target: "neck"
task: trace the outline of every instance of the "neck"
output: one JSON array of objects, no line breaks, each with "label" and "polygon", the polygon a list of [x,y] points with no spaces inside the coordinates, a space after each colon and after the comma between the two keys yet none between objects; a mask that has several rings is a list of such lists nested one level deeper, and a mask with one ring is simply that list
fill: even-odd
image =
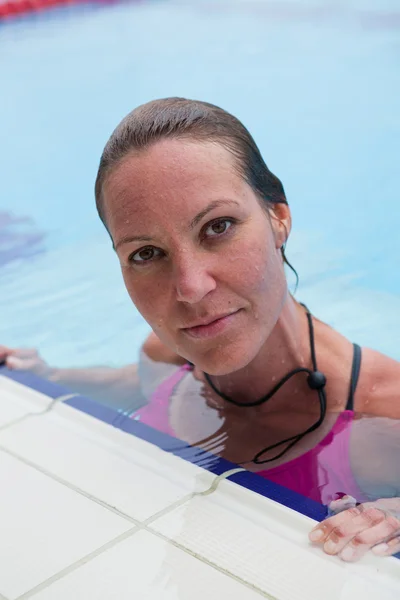
[{"label": "neck", "polygon": [[[278,320],[270,335],[255,358],[244,368],[225,376],[213,377],[213,381],[219,390],[234,399],[243,403],[252,402],[258,398],[263,396],[279,382],[288,372],[299,367],[306,367],[311,368],[311,358],[309,330],[305,310],[292,297],[288,295]],[[309,389],[306,381],[293,380],[287,383],[284,390],[280,390],[277,394],[291,396],[300,392],[309,393]]]}]

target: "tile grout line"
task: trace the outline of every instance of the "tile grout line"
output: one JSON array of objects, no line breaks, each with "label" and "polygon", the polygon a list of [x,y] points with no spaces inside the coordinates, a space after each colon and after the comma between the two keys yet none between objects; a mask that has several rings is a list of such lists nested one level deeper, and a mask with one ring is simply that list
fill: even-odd
[{"label": "tile grout line", "polygon": [[[252,590],[271,600],[277,600],[273,597],[265,593],[231,573],[221,568],[178,543],[149,528],[150,524],[188,502],[196,496],[206,496],[216,491],[220,481],[226,479],[233,474],[246,470],[242,468],[232,469],[215,477],[209,488],[200,492],[195,491],[186,495],[145,520],[140,522],[112,506],[52,473],[40,466],[11,451],[0,444],[0,450],[39,472],[45,475],[92,501],[111,511],[134,524],[134,527],[75,562],[65,568],[18,597],[17,600],[24,600],[31,597],[77,569],[136,533],[142,530],[154,535],[204,563]],[[67,394],[52,400],[45,409],[37,413],[28,413],[0,427],[0,432],[33,417],[40,416],[51,411],[55,404],[76,396],[78,394]],[[8,600],[3,598],[0,593],[0,600]]]},{"label": "tile grout line", "polygon": [[[47,476],[75,492],[100,505],[104,508],[131,522],[135,526],[127,531],[73,563],[18,597],[16,600],[24,600],[35,595],[97,557],[142,530],[161,539],[203,563],[251,590],[270,600],[278,600],[277,598],[214,563],[172,539],[149,527],[152,523],[198,496],[207,496],[216,491],[220,482],[239,472],[246,471],[240,467],[229,470],[217,476],[213,479],[209,488],[200,492],[195,491],[188,494],[141,522],[81,489],[38,465],[0,445],[0,449],[21,462]],[[0,432],[33,417],[40,416],[51,411],[57,403],[79,396],[79,394],[73,393],[63,395],[52,400],[44,410],[36,413],[28,413],[0,427]],[[0,593],[0,600],[9,600],[3,597]]]},{"label": "tile grout line", "polygon": [[55,474],[12,451],[0,444],[0,451],[1,451],[11,456],[17,460],[64,486],[91,501],[114,513],[120,517],[136,525],[140,524],[140,522],[102,500],[85,491]]},{"label": "tile grout line", "polygon": [[220,482],[239,472],[246,470],[238,466],[221,474],[214,479],[209,489],[199,492],[193,492],[189,497],[170,506],[149,518],[140,525],[140,529],[154,535],[176,547],[182,551],[210,567],[220,572],[226,576],[236,581],[249,589],[256,592],[269,600],[278,600],[278,598],[262,590],[256,586],[242,579],[238,576],[212,562],[205,557],[198,554],[176,541],[149,527],[153,522],[172,511],[173,509],[183,505],[190,500],[196,497],[203,496],[208,496],[216,491]]},{"label": "tile grout line", "polygon": [[[198,495],[206,495],[213,492],[217,487],[219,482],[224,474],[215,477],[211,485],[207,490],[200,492],[192,492],[184,496],[141,522],[115,507],[85,491],[73,484],[31,461],[0,444],[0,450],[26,465],[30,467],[89,500],[92,501],[137,526],[144,526],[149,524],[168,513],[187,501]],[[229,471],[227,476],[233,473]]]},{"label": "tile grout line", "polygon": [[141,529],[145,529],[155,521],[184,504],[188,502],[192,499],[199,496],[206,496],[214,492],[217,488],[220,482],[239,471],[244,470],[241,468],[238,469],[233,469],[226,472],[215,477],[212,482],[211,486],[207,489],[200,492],[195,491],[188,494],[179,499],[153,515],[149,517],[142,522],[138,522]]},{"label": "tile grout line", "polygon": [[[17,597],[16,600],[24,600],[47,588],[51,585],[97,557],[140,531],[147,530],[148,534],[152,532],[145,527],[154,520],[163,516],[171,509],[172,510],[184,504],[192,498],[193,494],[189,494],[174,503],[163,509],[143,522],[136,521],[135,526],[107,543],[69,565],[49,578],[45,580],[30,590]],[[0,600],[4,600],[1,597],[0,595]]]},{"label": "tile grout line", "polygon": [[[1,433],[1,432],[15,425],[20,423],[25,420],[30,416],[30,413],[26,414],[25,414],[11,421],[0,426],[0,435]],[[1,596],[0,599],[1,600]]]},{"label": "tile grout line", "polygon": [[62,485],[119,516],[137,526],[150,524],[150,523],[178,507],[182,502],[186,502],[196,496],[207,495],[213,493],[217,488],[220,481],[236,473],[245,470],[241,468],[232,469],[215,477],[212,482],[210,487],[200,492],[192,492],[184,496],[155,514],[141,522],[115,507],[85,491],[73,484],[31,461],[25,458],[5,447],[0,444],[0,450],[26,465],[32,468]]},{"label": "tile grout line", "polygon": [[[132,528],[66,567],[30,590],[17,597],[15,600],[26,600],[49,587],[54,583],[60,580],[94,559],[141,531],[145,531],[151,535],[154,535],[210,567],[218,571],[269,600],[278,600],[276,597],[269,594],[240,578],[234,574],[213,563],[206,558],[197,554],[174,540],[170,539],[166,536],[148,527],[152,522],[162,517],[176,508],[183,505],[196,496],[203,496],[208,495],[216,490],[219,482],[234,473],[229,470],[224,478],[223,474],[217,477],[218,481],[215,485],[215,479],[210,489],[203,492],[195,492],[187,495],[174,503],[163,509],[143,522],[139,522]],[[0,595],[0,600],[4,599]]]},{"label": "tile grout line", "polygon": [[[153,530],[148,528],[154,521],[164,516],[175,509],[185,504],[197,496],[205,496],[212,493],[217,489],[219,482],[238,472],[243,470],[241,467],[237,469],[232,469],[215,477],[209,489],[199,492],[193,492],[184,496],[175,502],[164,508],[142,522],[138,521],[111,507],[95,498],[94,501],[131,521],[135,526],[117,537],[78,560],[26,592],[25,592],[14,600],[24,600],[29,598],[51,585],[120,543],[142,530],[161,538],[182,550],[184,552],[188,554],[232,578],[249,588],[255,590],[260,593],[269,600],[277,600],[277,599],[258,590],[258,589],[210,562],[207,559],[197,555],[178,543],[173,541]],[[36,465],[32,464],[4,448],[0,446],[0,450],[3,450],[17,459],[36,469]],[[79,490],[72,488],[91,500],[92,497]],[[61,479],[59,483],[64,483]],[[0,595],[0,600],[4,599]],[[47,473],[38,469],[40,472]]]},{"label": "tile grout line", "polygon": [[33,596],[69,574],[111,548],[119,543],[132,536],[140,530],[137,526],[131,528],[105,544],[66,567],[49,578],[40,583],[30,590],[17,597],[15,600],[24,600]]},{"label": "tile grout line", "polygon": [[52,411],[55,405],[66,400],[79,396],[80,394],[72,393],[70,394],[66,394],[50,400],[49,404],[43,409],[37,412],[28,412],[21,416],[1,426],[0,427],[0,433],[5,430],[26,420],[46,414]]},{"label": "tile grout line", "polygon": [[256,592],[269,600],[280,600],[275,596],[271,595],[255,585],[250,583],[231,572],[210,561],[210,560],[186,547],[180,543],[157,531],[145,526],[140,528],[160,538],[189,555],[210,567],[220,572],[226,576],[236,581],[251,590]]}]

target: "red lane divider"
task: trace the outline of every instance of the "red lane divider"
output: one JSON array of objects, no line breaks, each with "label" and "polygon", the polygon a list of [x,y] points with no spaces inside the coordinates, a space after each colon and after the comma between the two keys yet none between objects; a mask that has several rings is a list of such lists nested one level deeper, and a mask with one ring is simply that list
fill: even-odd
[{"label": "red lane divider", "polygon": [[[18,16],[44,10],[58,6],[67,5],[71,5],[81,3],[93,3],[89,0],[7,0],[9,1],[0,0],[0,22],[7,19]],[[105,4],[107,1],[99,2]]]}]

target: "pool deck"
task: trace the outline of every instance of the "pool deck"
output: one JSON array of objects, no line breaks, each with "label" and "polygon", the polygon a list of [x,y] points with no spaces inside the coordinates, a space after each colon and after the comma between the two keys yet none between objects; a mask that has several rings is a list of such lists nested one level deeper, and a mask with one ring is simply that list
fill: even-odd
[{"label": "pool deck", "polygon": [[12,373],[0,367],[0,479],[3,483],[0,498],[0,599],[75,600],[137,599],[250,600],[259,597],[281,600],[330,600],[371,599],[394,600],[400,597],[400,561],[394,558],[382,559],[369,555],[357,564],[347,564],[308,543],[307,534],[316,519],[323,518],[323,508],[266,482],[256,485],[262,479],[250,473],[236,472],[233,465],[220,461],[210,470],[193,464],[187,449],[185,456],[177,445],[168,452],[161,449],[157,433],[85,398],[66,395],[66,391],[31,375]]}]

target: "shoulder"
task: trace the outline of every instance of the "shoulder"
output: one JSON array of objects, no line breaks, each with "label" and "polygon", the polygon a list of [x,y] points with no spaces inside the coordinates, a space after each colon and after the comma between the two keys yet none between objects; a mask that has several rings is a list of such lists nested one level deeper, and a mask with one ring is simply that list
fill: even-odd
[{"label": "shoulder", "polygon": [[188,362],[180,356],[175,352],[164,344],[161,341],[153,331],[145,341],[142,346],[142,350],[149,358],[155,362],[160,362],[180,366]]},{"label": "shoulder", "polygon": [[397,361],[377,351],[367,348],[363,348],[360,377],[355,397],[355,408],[357,412],[363,413],[367,413],[371,415],[391,418],[400,419],[400,363]]}]

